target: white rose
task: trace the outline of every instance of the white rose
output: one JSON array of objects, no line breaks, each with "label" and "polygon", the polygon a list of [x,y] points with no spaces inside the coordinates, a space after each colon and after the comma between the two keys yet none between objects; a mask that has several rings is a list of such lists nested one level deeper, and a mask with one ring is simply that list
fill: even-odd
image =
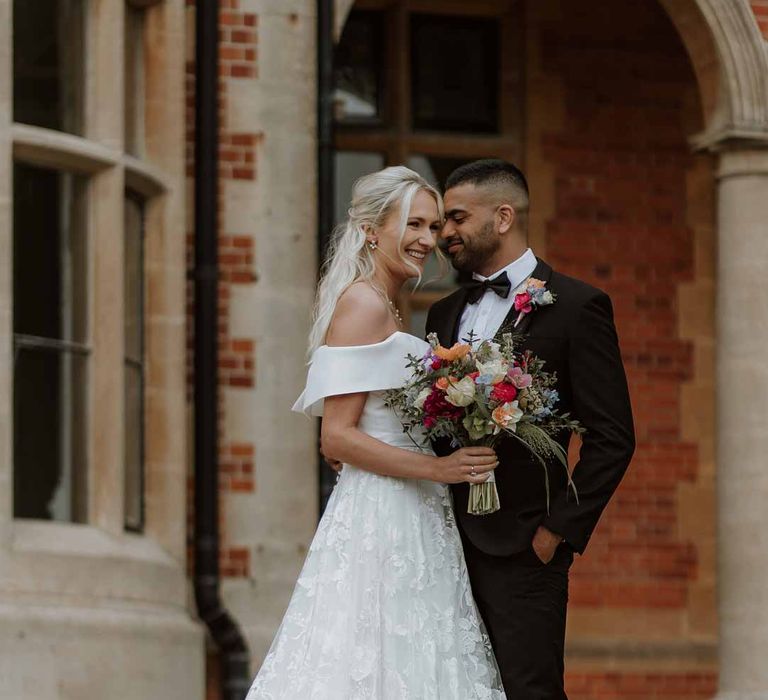
[{"label": "white rose", "polygon": [[475,393],[475,385],[472,377],[465,377],[459,381],[448,385],[446,391],[446,400],[454,406],[462,407],[467,406],[474,401]]},{"label": "white rose", "polygon": [[426,399],[430,394],[432,390],[428,386],[420,392],[414,401],[414,405],[418,410],[423,410],[424,404]]},{"label": "white rose", "polygon": [[548,289],[541,295],[541,305],[548,305],[553,303],[553,297],[552,293]]},{"label": "white rose", "polygon": [[502,381],[506,375],[507,369],[505,362],[500,358],[483,363],[479,361],[476,364],[481,376],[490,375],[492,385]]},{"label": "white rose", "polygon": [[490,361],[501,360],[501,348],[500,344],[492,341],[488,341],[487,344],[488,352],[488,356],[492,359]]}]

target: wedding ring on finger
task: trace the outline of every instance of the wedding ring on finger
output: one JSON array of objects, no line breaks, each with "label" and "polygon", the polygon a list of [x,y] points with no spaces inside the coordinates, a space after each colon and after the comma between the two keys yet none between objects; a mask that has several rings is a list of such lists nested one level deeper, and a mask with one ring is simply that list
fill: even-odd
[{"label": "wedding ring on finger", "polygon": [[470,476],[475,477],[478,475],[474,466],[471,467]]}]

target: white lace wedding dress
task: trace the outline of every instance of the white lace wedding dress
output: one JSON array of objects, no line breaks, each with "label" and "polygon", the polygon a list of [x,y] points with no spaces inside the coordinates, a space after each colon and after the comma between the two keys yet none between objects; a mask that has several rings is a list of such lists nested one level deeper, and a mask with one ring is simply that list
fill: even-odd
[{"label": "white lace wedding dress", "polygon": [[[473,600],[448,486],[437,483],[380,476],[345,464],[319,524],[284,619],[246,700],[501,700],[505,697],[487,634]],[[383,404],[383,390],[402,386],[408,377],[405,358],[408,353],[423,355],[428,345],[417,337],[399,331],[382,342],[365,346],[319,348],[312,357],[306,388],[293,409],[321,416],[324,397],[355,392],[369,392],[358,427],[378,440],[409,450],[418,449],[404,432],[394,412]]]}]

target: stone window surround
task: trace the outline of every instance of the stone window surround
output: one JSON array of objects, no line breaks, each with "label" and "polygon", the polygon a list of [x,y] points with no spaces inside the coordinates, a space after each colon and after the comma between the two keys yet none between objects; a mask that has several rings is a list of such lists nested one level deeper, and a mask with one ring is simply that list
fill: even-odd
[{"label": "stone window surround", "polygon": [[[184,392],[185,259],[184,250],[184,106],[183,101],[184,39],[183,0],[126,0],[146,11],[147,42],[153,49],[146,65],[146,159],[140,160],[123,153],[123,3],[93,3],[88,4],[84,137],[12,122],[11,55],[12,0],[0,0],[0,81],[0,191],[0,320],[6,329],[0,345],[0,483],[6,496],[0,503],[0,557],[8,585],[0,587],[0,599],[13,589],[54,601],[64,592],[83,601],[104,598],[180,607],[185,601],[185,508],[186,474]],[[81,173],[90,177],[88,194],[90,361],[88,431],[88,524],[13,519],[12,400],[12,161]],[[146,422],[146,525],[144,535],[123,532],[123,335],[122,290],[123,208],[126,187],[146,198]],[[98,580],[94,579],[94,565],[98,565]]]}]

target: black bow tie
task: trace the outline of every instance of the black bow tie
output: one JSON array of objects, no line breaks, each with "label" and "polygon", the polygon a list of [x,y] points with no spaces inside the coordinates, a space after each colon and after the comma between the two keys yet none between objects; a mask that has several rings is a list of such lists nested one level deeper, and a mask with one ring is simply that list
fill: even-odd
[{"label": "black bow tie", "polygon": [[471,304],[477,303],[488,289],[493,290],[496,294],[505,299],[509,296],[511,285],[506,272],[503,272],[492,279],[487,279],[482,281],[474,279],[461,285],[468,293],[467,301]]}]

